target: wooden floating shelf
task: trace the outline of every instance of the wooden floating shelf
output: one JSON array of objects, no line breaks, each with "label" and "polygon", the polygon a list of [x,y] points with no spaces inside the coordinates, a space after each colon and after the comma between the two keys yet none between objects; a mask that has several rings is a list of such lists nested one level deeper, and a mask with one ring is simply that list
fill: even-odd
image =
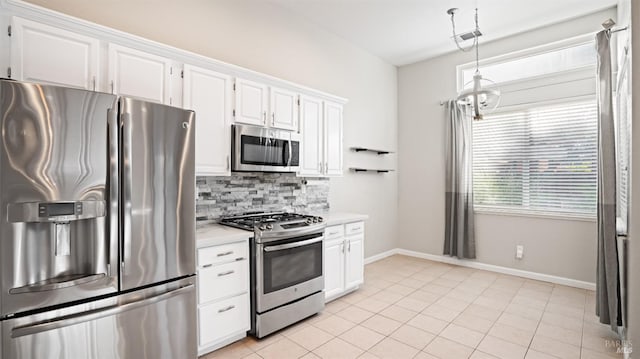
[{"label": "wooden floating shelf", "polygon": [[361,147],[352,147],[352,151],[353,150],[356,152],[373,152],[379,154],[377,155],[381,155],[393,153],[392,151],[383,150],[373,149]]},{"label": "wooden floating shelf", "polygon": [[367,172],[382,173],[386,173],[391,172],[396,170],[390,169],[373,169],[359,168],[355,168],[353,167],[349,169],[357,173],[360,172]]}]

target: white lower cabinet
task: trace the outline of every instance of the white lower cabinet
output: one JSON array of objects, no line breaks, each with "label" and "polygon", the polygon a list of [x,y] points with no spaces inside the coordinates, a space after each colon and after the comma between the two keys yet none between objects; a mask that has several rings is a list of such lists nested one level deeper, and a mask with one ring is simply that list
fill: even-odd
[{"label": "white lower cabinet", "polygon": [[325,234],[324,267],[325,271],[324,275],[325,279],[325,296],[326,300],[331,300],[343,295],[359,287],[364,281],[364,253],[363,249],[364,239],[364,222],[356,222],[326,227]]},{"label": "white lower cabinet", "polygon": [[248,239],[243,241],[198,249],[197,291],[198,295],[198,352],[200,356],[244,337],[250,328],[249,268],[248,253]]}]

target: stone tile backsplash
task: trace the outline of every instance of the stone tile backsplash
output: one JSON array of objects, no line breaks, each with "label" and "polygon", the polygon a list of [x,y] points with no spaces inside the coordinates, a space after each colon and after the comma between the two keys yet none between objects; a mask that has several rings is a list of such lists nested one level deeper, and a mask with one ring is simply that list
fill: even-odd
[{"label": "stone tile backsplash", "polygon": [[196,180],[198,197],[196,201],[196,215],[198,220],[214,220],[222,216],[254,211],[276,211],[317,212],[329,210],[329,178],[309,178],[297,177],[292,173],[234,173],[228,177],[206,177],[198,176]]}]

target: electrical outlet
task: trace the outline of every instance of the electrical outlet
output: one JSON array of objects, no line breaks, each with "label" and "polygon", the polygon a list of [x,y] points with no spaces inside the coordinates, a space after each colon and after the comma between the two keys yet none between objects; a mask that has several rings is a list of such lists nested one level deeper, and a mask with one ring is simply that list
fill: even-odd
[{"label": "electrical outlet", "polygon": [[516,257],[517,259],[521,259],[523,258],[524,246],[522,245],[517,245],[516,248]]}]

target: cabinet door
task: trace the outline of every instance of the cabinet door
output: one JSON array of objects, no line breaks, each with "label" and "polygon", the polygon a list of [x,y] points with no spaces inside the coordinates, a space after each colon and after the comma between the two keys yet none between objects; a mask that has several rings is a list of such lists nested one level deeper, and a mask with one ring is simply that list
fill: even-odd
[{"label": "cabinet door", "polygon": [[364,270],[363,246],[364,236],[362,234],[355,236],[346,238],[345,244],[346,248],[345,253],[346,258],[345,273],[345,288],[348,289],[355,287],[363,283],[364,279],[363,269]]},{"label": "cabinet door", "polygon": [[325,242],[324,261],[325,295],[325,298],[329,298],[342,293],[344,289],[345,271],[345,265],[344,242],[342,238],[338,240]]},{"label": "cabinet door", "polygon": [[267,125],[267,98],[268,88],[266,85],[251,81],[242,79],[236,79],[235,86],[235,95],[236,100],[235,105],[235,121],[241,123],[263,126]]},{"label": "cabinet door", "polygon": [[318,176],[322,174],[323,170],[323,117],[322,113],[323,109],[322,101],[316,98],[305,96],[300,96],[300,128],[302,139],[300,154],[301,161],[299,174],[305,176]]},{"label": "cabinet door", "polygon": [[98,79],[99,55],[99,40],[54,27],[41,24],[20,18],[14,17],[12,21],[11,54],[11,60],[12,78],[17,80],[60,85],[89,90],[99,89]]},{"label": "cabinet door", "polygon": [[113,44],[109,44],[109,65],[108,69],[109,91],[115,94],[133,97],[147,101],[165,104],[169,105],[171,101],[170,96],[170,80],[171,62],[169,59],[137,50]]},{"label": "cabinet door", "polygon": [[195,166],[197,175],[224,176],[230,175],[231,106],[232,86],[232,78],[227,75],[189,65],[184,65],[183,108],[196,111],[196,125]]},{"label": "cabinet door", "polygon": [[282,89],[271,87],[270,94],[271,127],[297,131],[298,129],[298,94],[294,92]]},{"label": "cabinet door", "polygon": [[324,112],[325,148],[324,152],[325,164],[325,175],[332,176],[341,176],[343,173],[343,128],[342,105],[325,101]]}]

